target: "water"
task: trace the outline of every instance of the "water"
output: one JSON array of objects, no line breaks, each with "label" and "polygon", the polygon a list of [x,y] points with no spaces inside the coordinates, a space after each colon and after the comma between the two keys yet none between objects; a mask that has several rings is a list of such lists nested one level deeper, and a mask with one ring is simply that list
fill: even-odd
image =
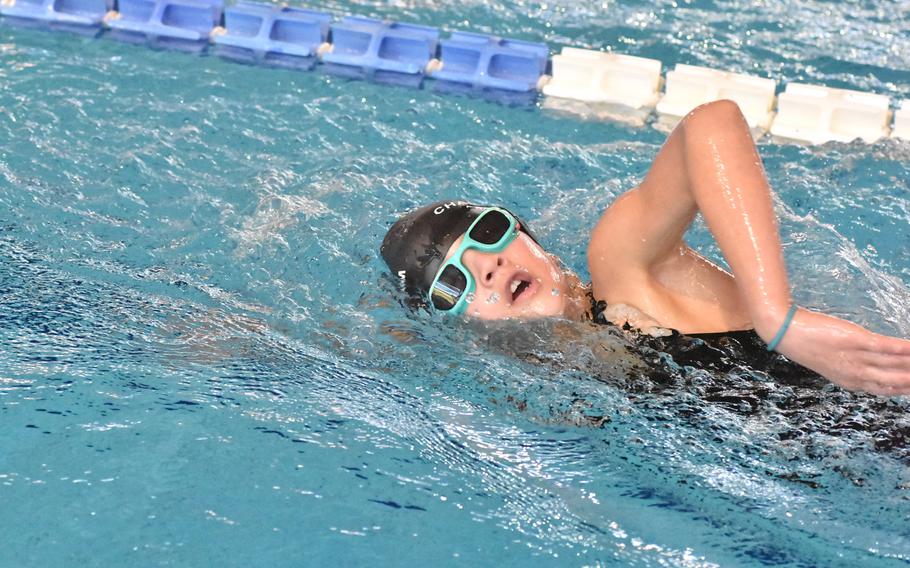
[{"label": "water", "polygon": [[[343,80],[322,74],[272,70],[62,34],[1,27],[0,37],[0,213],[0,497],[1,564],[10,566],[423,564],[899,566],[910,562],[907,402],[777,387],[760,374],[732,377],[730,388],[772,394],[752,413],[705,401],[697,394],[715,379],[695,374],[686,387],[651,396],[621,387],[624,364],[592,370],[587,355],[601,345],[622,346],[606,329],[559,350],[543,339],[560,327],[532,326],[519,334],[538,364],[503,353],[499,327],[454,326],[428,316],[414,317],[393,302],[375,249],[396,213],[441,196],[504,203],[532,223],[538,238],[584,276],[586,234],[605,206],[644,174],[665,136],[653,129],[584,121],[549,112]],[[789,2],[591,3],[462,2],[322,5],[338,14],[359,14],[660,58],[666,66],[681,62],[910,97],[909,4]],[[774,188],[796,299],[883,332],[910,336],[910,146],[904,141],[810,147],[761,143],[761,152]],[[689,240],[716,256],[704,226],[695,226]]]}]

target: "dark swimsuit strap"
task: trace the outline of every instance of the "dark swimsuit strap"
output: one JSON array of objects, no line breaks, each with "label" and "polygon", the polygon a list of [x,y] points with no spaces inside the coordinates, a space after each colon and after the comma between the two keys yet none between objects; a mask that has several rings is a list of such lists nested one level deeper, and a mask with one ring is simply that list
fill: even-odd
[{"label": "dark swimsuit strap", "polygon": [[[693,334],[683,334],[677,330],[671,329],[674,336],[677,335],[709,341],[725,338],[733,338],[740,339],[751,338],[757,335],[753,329]],[[603,324],[616,325],[611,322],[603,315],[608,305],[606,301],[594,299],[593,295],[589,290],[588,295],[591,305],[591,309],[588,316],[592,322]],[[625,325],[624,329],[631,330],[631,326]]]}]

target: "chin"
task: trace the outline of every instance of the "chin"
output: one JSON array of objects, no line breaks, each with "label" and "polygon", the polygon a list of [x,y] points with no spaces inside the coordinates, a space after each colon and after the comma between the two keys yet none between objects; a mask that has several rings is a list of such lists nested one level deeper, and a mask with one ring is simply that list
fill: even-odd
[{"label": "chin", "polygon": [[565,306],[563,302],[559,301],[560,302],[551,302],[541,303],[530,306],[526,314],[522,317],[532,318],[561,317],[565,315]]}]

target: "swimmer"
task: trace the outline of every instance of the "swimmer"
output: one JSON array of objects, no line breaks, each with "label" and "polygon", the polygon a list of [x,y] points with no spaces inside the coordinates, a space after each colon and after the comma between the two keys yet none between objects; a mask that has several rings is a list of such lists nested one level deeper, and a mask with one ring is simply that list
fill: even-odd
[{"label": "swimmer", "polygon": [[[588,286],[539,245],[528,225],[507,209],[456,202],[439,202],[408,213],[391,227],[380,248],[383,258],[411,297],[439,312],[483,319],[519,319],[554,317],[581,320],[590,318],[592,302],[608,305],[606,317],[614,323],[627,323],[654,336],[673,330],[689,335],[753,330],[773,350],[845,388],[883,395],[910,395],[910,341],[876,334],[848,321],[796,306],[792,300],[769,186],[747,123],[735,103],[724,100],[702,105],[685,117],[669,136],[642,182],[610,204],[591,233],[587,254],[592,282]],[[731,269],[731,274],[702,256],[685,244],[684,233],[700,211]]]}]

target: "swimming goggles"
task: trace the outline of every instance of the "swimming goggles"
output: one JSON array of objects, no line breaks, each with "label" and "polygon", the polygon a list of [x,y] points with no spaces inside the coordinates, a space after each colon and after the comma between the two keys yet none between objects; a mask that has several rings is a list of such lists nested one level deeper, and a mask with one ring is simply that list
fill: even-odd
[{"label": "swimming goggles", "polygon": [[486,253],[497,253],[503,251],[518,235],[518,221],[507,211],[499,208],[491,207],[482,212],[473,222],[467,230],[461,243],[449,259],[440,267],[429,290],[429,300],[436,310],[454,314],[462,314],[473,299],[476,286],[472,273],[462,264],[462,256],[466,250],[473,249]]}]

